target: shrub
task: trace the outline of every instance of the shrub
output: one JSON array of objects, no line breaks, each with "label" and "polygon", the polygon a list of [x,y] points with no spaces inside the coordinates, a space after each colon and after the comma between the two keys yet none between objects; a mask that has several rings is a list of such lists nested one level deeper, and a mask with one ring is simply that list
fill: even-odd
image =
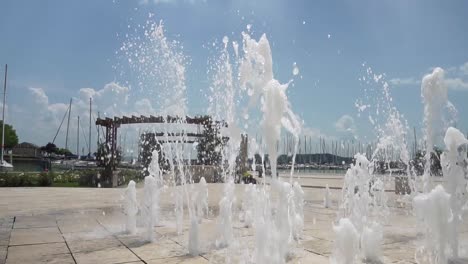
[{"label": "shrub", "polygon": [[80,174],[78,182],[79,182],[79,186],[92,187],[96,187],[97,185],[97,171],[87,170],[80,173]]},{"label": "shrub", "polygon": [[51,186],[53,182],[54,178],[55,175],[51,172],[41,172],[39,175],[39,180],[38,182],[39,186]]},{"label": "shrub", "polygon": [[34,177],[32,175],[25,173],[21,173],[18,175],[19,181],[19,185],[17,186],[34,186]]}]

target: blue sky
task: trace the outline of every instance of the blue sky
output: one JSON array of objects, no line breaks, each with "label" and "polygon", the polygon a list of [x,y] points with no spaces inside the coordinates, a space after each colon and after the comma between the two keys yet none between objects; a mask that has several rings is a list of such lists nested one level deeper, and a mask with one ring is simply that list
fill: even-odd
[{"label": "blue sky", "polygon": [[[420,93],[420,79],[435,66],[445,68],[449,86],[449,99],[458,110],[458,126],[465,134],[468,130],[468,63],[468,33],[466,32],[468,1],[413,1],[405,0],[383,1],[305,1],[268,0],[250,1],[197,0],[97,1],[92,0],[72,1],[48,0],[40,1],[4,0],[0,14],[0,64],[9,63],[8,123],[12,123],[17,128],[21,141],[30,141],[41,146],[50,141],[60,121],[70,97],[80,99],[80,88],[91,88],[98,92],[111,82],[124,83],[126,79],[113,67],[121,62],[116,54],[131,26],[145,23],[149,13],[155,13],[154,20],[164,20],[167,38],[178,40],[183,46],[183,53],[191,60],[186,70],[188,92],[189,112],[193,114],[204,113],[207,102],[200,90],[208,87],[207,62],[213,51],[208,48],[214,41],[219,41],[226,35],[235,40],[241,40],[240,33],[251,23],[253,37],[258,38],[265,32],[272,46],[274,69],[277,79],[284,83],[294,78],[294,86],[290,87],[288,94],[294,109],[313,133],[336,138],[349,136],[337,122],[341,117],[346,116],[345,129],[352,127],[352,133],[358,138],[372,138],[372,129],[366,117],[358,117],[354,102],[365,95],[364,90],[371,87],[359,80],[370,66],[375,73],[385,74],[396,106],[407,118],[410,126],[416,126],[420,132],[424,113]],[[295,61],[301,73],[294,77],[292,71]],[[41,111],[50,111],[46,118],[36,116]],[[36,130],[45,130],[39,137]],[[63,137],[58,143],[63,144]]]}]

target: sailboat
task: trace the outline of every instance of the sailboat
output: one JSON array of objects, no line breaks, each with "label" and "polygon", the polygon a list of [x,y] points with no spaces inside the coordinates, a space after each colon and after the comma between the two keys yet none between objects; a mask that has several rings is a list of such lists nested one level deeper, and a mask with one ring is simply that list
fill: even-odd
[{"label": "sailboat", "polygon": [[5,111],[6,97],[6,93],[7,73],[7,63],[5,66],[4,91],[3,94],[3,104],[2,109],[3,107],[2,114],[2,140],[1,149],[0,164],[0,168],[13,168],[13,165],[9,163],[4,160],[4,151],[5,131]]}]

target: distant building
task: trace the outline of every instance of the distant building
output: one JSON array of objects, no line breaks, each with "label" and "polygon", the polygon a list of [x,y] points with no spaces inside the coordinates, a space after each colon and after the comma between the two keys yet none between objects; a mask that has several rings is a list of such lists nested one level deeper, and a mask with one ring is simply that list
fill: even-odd
[{"label": "distant building", "polygon": [[35,158],[40,157],[42,156],[40,147],[34,144],[26,142],[23,142],[13,147],[12,151],[14,156],[25,157],[33,157]]}]

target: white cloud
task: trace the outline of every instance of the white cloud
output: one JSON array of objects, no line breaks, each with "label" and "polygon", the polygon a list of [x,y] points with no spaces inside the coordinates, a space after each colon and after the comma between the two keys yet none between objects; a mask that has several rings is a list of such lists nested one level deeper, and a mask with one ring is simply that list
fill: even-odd
[{"label": "white cloud", "polygon": [[412,77],[408,77],[410,78],[393,78],[389,80],[390,84],[398,86],[418,85],[420,84],[420,80],[418,80]]},{"label": "white cloud", "polygon": [[302,136],[306,136],[309,139],[313,141],[317,141],[320,139],[335,139],[332,136],[324,134],[321,130],[317,128],[307,127],[303,127],[302,130]]},{"label": "white cloud", "polygon": [[468,81],[466,81],[462,79],[457,77],[458,78],[446,78],[445,81],[446,84],[449,89],[456,90],[464,90],[468,91]]},{"label": "white cloud", "polygon": [[354,118],[349,115],[346,114],[342,116],[335,122],[335,127],[338,132],[343,133],[354,135],[356,131],[356,128]]},{"label": "white cloud", "polygon": [[[68,102],[66,103],[51,103],[44,89],[35,87],[30,87],[25,94],[21,103],[13,103],[10,112],[11,118],[11,122],[17,131],[21,141],[26,141],[34,143],[38,145],[44,145],[48,142],[52,141],[69,106]],[[70,117],[69,140],[69,147],[72,151],[76,151],[77,119],[78,114],[81,120],[81,125],[86,134],[89,128],[89,98],[92,98],[93,112],[92,120],[93,140],[93,148],[95,148],[96,143],[94,120],[99,110],[101,117],[106,116],[120,115],[126,113],[134,113],[133,107],[129,107],[128,102],[129,89],[113,82],[105,85],[102,89],[96,90],[92,88],[84,88],[80,89],[76,97],[72,97],[72,109]],[[65,133],[67,125],[67,120],[65,119],[55,142],[59,147],[64,147],[65,143]],[[85,140],[81,138],[81,146],[85,146]],[[147,102],[147,106],[152,104]],[[80,130],[80,134],[84,133]]]},{"label": "white cloud", "polygon": [[460,72],[464,75],[468,76],[468,62],[465,62],[464,64],[459,67]]},{"label": "white cloud", "polygon": [[[467,62],[457,67],[448,67],[444,70],[446,74],[444,81],[447,86],[450,90],[464,91],[468,91],[468,62]],[[389,83],[395,86],[414,86],[418,85],[418,88],[421,83],[421,78],[410,77],[406,78],[393,78],[389,80]],[[428,68],[431,73],[435,67]]]}]

